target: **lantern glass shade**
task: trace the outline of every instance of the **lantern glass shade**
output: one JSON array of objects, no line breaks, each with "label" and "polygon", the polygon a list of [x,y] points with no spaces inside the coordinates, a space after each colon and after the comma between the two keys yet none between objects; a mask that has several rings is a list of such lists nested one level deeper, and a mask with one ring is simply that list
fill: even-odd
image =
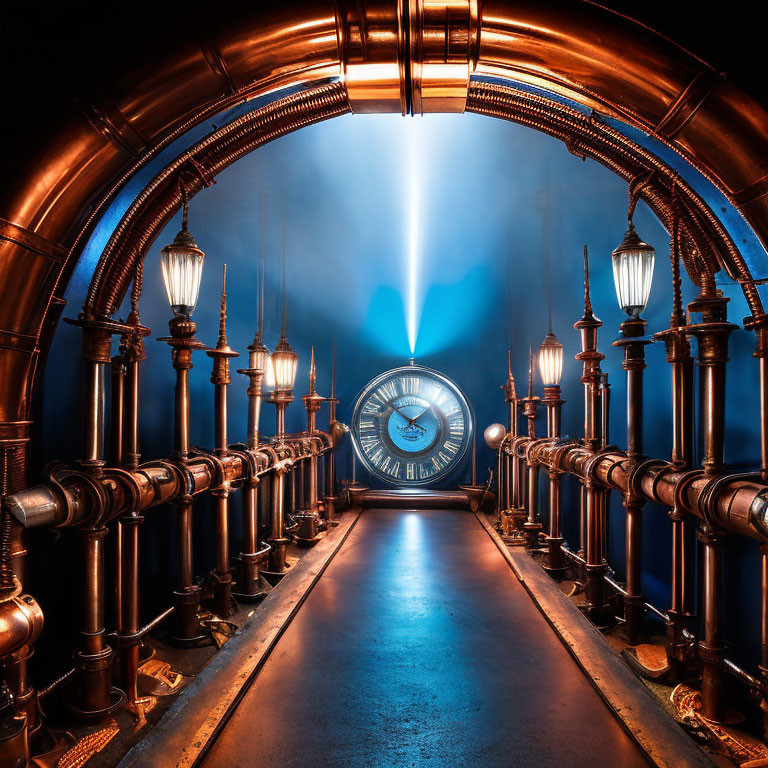
[{"label": "lantern glass shade", "polygon": [[559,386],[561,381],[563,368],[563,345],[557,338],[552,331],[549,331],[539,348],[538,363],[543,385],[547,387]]},{"label": "lantern glass shade", "polygon": [[[249,348],[249,368],[260,371],[268,374],[269,369],[270,353],[268,348],[262,343],[260,338],[257,337]],[[271,385],[274,386],[274,380]],[[267,381],[268,386],[271,384]]]},{"label": "lantern glass shade", "polygon": [[635,231],[634,226],[631,222],[629,228],[621,245],[613,251],[612,256],[614,282],[618,303],[622,310],[630,316],[637,317],[645,308],[649,299],[652,283],[655,260],[655,251],[653,247],[642,241]]},{"label": "lantern glass shade", "polygon": [[275,370],[271,355],[266,359],[265,378],[265,383],[268,388],[275,388]]},{"label": "lantern glass shade", "polygon": [[176,243],[180,239],[178,235],[173,244],[162,249],[161,266],[168,301],[175,315],[189,318],[194,311],[198,298],[204,259],[204,253],[193,245]]},{"label": "lantern glass shade", "polygon": [[271,367],[271,375],[273,379],[273,385],[276,391],[292,391],[294,387],[297,371],[298,359],[298,355],[290,346],[284,336],[279,342],[270,358],[270,364],[267,375],[267,381],[269,386],[270,372]]}]

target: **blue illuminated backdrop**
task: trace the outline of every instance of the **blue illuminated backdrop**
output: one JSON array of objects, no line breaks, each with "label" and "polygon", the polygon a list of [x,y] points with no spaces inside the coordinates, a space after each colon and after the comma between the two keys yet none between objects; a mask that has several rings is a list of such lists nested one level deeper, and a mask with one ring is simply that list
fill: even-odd
[{"label": "blue illuminated backdrop", "polygon": [[[416,361],[444,372],[463,388],[476,414],[480,476],[494,460],[482,443],[482,428],[494,421],[507,421],[501,386],[506,378],[506,349],[511,346],[518,391],[526,387],[529,344],[536,348],[547,332],[546,250],[550,250],[554,330],[565,346],[563,433],[580,437],[583,420],[577,333],[572,326],[582,313],[581,246],[590,245],[594,310],[605,324],[599,339],[612,387],[612,443],[624,445],[624,384],[620,350],[609,347],[623,318],[614,297],[609,253],[622,239],[626,225],[627,185],[601,165],[572,156],[561,143],[519,125],[475,115],[404,118],[397,116],[360,116],[337,118],[274,141],[229,168],[190,202],[190,229],[207,256],[196,319],[201,341],[215,343],[222,263],[229,264],[229,342],[242,356],[231,368],[242,366],[255,330],[260,226],[267,227],[266,343],[273,348],[280,331],[280,229],[284,226],[288,282],[288,338],[300,355],[297,396],[306,392],[310,346],[316,345],[319,393],[329,394],[332,339],[338,337],[340,418],[348,420],[356,393],[377,373],[408,361],[413,343]],[[80,345],[77,330],[61,323],[54,342],[46,375],[45,456],[73,460],[79,452],[77,414],[61,416],[60,399],[74,397],[79,361],[70,351]],[[741,330],[733,335],[728,394],[742,409],[729,413],[727,458],[738,465],[754,464],[759,454],[753,337]],[[142,372],[141,448],[146,457],[167,454],[172,444],[173,375],[167,346],[150,339]],[[668,326],[671,299],[668,235],[642,202],[634,218],[640,235],[657,248],[657,268],[647,316],[650,333]],[[646,430],[646,452],[664,458],[669,452],[669,375],[661,344],[648,347],[647,402],[654,404]],[[667,607],[669,526],[662,509],[647,508],[645,589],[660,606]],[[147,257],[141,319],[158,337],[166,334],[170,313],[161,284],[159,251],[179,230],[178,215],[160,236]],[[192,442],[210,446],[213,438],[213,403],[209,359],[200,353],[191,372]],[[229,419],[230,439],[245,437],[247,382],[233,373]],[[750,543],[730,545],[745,556],[732,559],[728,578],[749,583],[758,573]],[[623,515],[614,498],[609,531],[611,561],[621,564]],[[76,316],[85,293],[83,280],[71,283],[65,316]],[[736,286],[725,284],[733,319],[747,315],[746,304]],[[305,417],[300,401],[288,409],[288,429],[303,429]],[[263,406],[262,430],[273,432],[274,408]],[[745,626],[740,641],[753,648],[757,631]],[[573,508],[566,511],[567,534],[575,536]],[[345,474],[348,459],[341,455],[340,473]],[[266,208],[266,222],[259,221],[260,204]],[[685,299],[693,297],[690,283],[685,284]],[[728,594],[755,594],[750,588]]]}]

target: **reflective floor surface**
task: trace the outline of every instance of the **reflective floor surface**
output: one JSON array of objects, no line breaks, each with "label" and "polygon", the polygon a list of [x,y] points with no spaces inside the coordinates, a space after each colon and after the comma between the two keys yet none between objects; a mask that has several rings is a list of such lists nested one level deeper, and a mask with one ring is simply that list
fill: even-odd
[{"label": "reflective floor surface", "polygon": [[648,766],[642,754],[620,726],[532,602],[477,519],[468,511],[427,511],[366,510],[292,622],[203,763],[206,768],[250,768],[343,766],[353,768],[492,768],[497,766],[620,767]]}]

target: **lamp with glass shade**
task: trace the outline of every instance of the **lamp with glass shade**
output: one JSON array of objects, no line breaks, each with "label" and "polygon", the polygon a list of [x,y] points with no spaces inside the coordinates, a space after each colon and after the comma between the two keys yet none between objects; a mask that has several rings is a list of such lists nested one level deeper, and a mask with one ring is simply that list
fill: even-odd
[{"label": "lamp with glass shade", "polygon": [[[168,300],[174,315],[169,324],[170,336],[159,340],[168,343],[172,350],[172,363],[176,373],[174,458],[183,465],[189,458],[189,427],[190,423],[189,372],[192,367],[192,354],[194,350],[205,349],[205,345],[195,338],[196,324],[191,318],[197,301],[205,255],[188,231],[188,195],[181,179],[180,188],[183,208],[182,227],[173,242],[161,250],[162,273]],[[175,639],[182,643],[195,643],[204,637],[198,618],[200,603],[200,588],[194,580],[191,565],[193,561],[192,542],[192,496],[185,496],[177,503],[179,520],[178,573],[177,587],[174,592],[176,628]]]},{"label": "lamp with glass shade", "polygon": [[285,257],[283,252],[283,296],[281,337],[268,361],[266,376],[267,385],[273,388],[268,401],[276,405],[276,430],[278,442],[282,440],[285,433],[285,412],[287,405],[293,401],[293,391],[297,372],[298,360],[298,355],[289,344],[287,338],[287,304],[285,270]]},{"label": "lamp with glass shade", "polygon": [[612,259],[614,282],[618,303],[622,310],[631,317],[638,317],[647,305],[651,290],[655,260],[655,249],[640,238],[636,231],[631,218],[623,241],[612,253]]},{"label": "lamp with glass shade", "polygon": [[[630,187],[630,200],[628,214],[628,228],[622,242],[611,254],[617,302],[628,318],[620,325],[621,337],[612,343],[624,349],[623,368],[627,375],[627,458],[630,466],[642,460],[643,450],[642,420],[643,416],[643,371],[645,367],[645,346],[652,340],[645,335],[646,322],[640,315],[647,305],[651,291],[655,258],[655,249],[642,240],[635,230],[632,218],[636,203],[639,198],[640,186]],[[642,640],[645,603],[642,587],[642,562],[641,558],[643,501],[630,487],[625,494],[626,522],[626,594],[624,605],[625,628],[630,645],[635,645]]]},{"label": "lamp with glass shade", "polygon": [[188,228],[188,198],[183,185],[181,185],[183,206],[182,226],[172,243],[161,249],[161,267],[167,298],[175,316],[187,319],[191,317],[197,303],[205,254],[197,245]]},{"label": "lamp with glass shade", "polygon": [[538,361],[539,369],[544,389],[544,396],[541,403],[547,408],[547,437],[552,438],[560,438],[561,409],[564,402],[561,398],[561,382],[563,367],[563,346],[550,327],[539,348]]},{"label": "lamp with glass shade", "polygon": [[[278,452],[283,448],[285,433],[285,412],[287,407],[293,400],[293,389],[297,372],[298,356],[287,341],[287,308],[284,251],[283,254],[283,312],[281,337],[267,364],[267,384],[273,387],[268,399],[276,408],[276,445]],[[270,525],[270,534],[267,540],[271,548],[269,553],[268,569],[261,572],[270,574],[275,578],[282,578],[290,567],[286,554],[287,539],[285,535],[284,515],[285,511],[285,469],[281,468],[273,474],[272,501],[272,511]]]}]

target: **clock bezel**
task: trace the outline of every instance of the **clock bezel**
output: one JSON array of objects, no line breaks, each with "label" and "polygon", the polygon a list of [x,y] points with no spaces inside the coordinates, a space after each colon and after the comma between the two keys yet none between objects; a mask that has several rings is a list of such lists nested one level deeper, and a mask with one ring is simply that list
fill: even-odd
[{"label": "clock bezel", "polygon": [[[460,386],[446,375],[436,370],[423,365],[414,363],[401,366],[384,371],[369,381],[356,396],[350,422],[352,427],[351,432],[353,450],[358,460],[370,475],[392,486],[399,487],[423,486],[442,481],[457,470],[467,455],[474,433],[474,415],[468,398]],[[386,473],[379,470],[370,463],[360,444],[357,428],[362,403],[370,392],[375,389],[385,380],[397,375],[414,373],[415,372],[424,373],[441,381],[457,398],[466,410],[467,420],[467,436],[455,458],[446,468],[426,478],[410,480],[400,479],[396,480]]]}]

